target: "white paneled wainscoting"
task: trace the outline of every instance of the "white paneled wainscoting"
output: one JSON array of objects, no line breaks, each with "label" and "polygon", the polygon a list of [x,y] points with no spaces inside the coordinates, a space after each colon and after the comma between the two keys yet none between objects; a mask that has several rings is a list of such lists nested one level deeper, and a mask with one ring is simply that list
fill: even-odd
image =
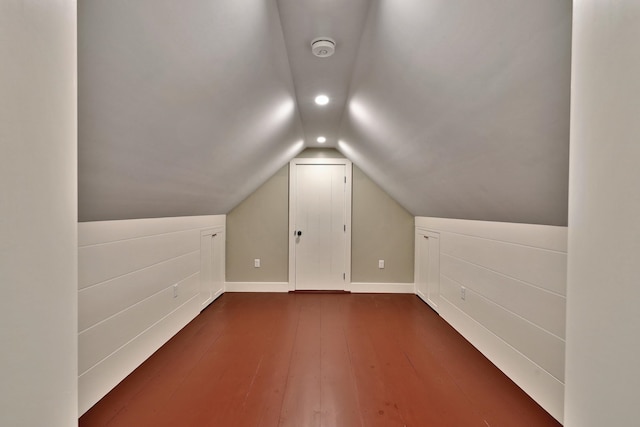
[{"label": "white paneled wainscoting", "polygon": [[449,323],[555,418],[563,422],[567,242],[567,227],[416,217],[416,293],[428,303]]},{"label": "white paneled wainscoting", "polygon": [[85,412],[197,315],[207,305],[223,292],[224,278],[224,247],[225,215],[86,222],[78,224],[79,267],[78,276],[79,415]]}]

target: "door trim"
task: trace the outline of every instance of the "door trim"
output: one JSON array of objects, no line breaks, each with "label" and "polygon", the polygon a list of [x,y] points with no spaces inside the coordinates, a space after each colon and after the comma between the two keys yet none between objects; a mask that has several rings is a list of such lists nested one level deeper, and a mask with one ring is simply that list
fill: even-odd
[{"label": "door trim", "polygon": [[[415,293],[418,296],[435,311],[439,312],[438,308],[440,296],[440,233],[420,228],[416,228],[415,237],[415,252],[414,271]],[[427,238],[428,244],[427,264],[428,264],[426,275],[422,268],[422,259],[425,255],[421,250],[420,242]],[[423,293],[419,288],[420,281],[425,281],[426,289]],[[430,292],[435,290],[435,296]]]},{"label": "door trim", "polygon": [[[203,298],[205,294],[209,293],[205,300],[201,300],[200,312],[204,309],[222,294],[225,290],[224,286],[225,282],[225,250],[224,248],[225,242],[224,238],[225,234],[225,226],[215,226],[201,230],[200,237],[200,259],[199,282],[199,298]],[[204,245],[211,245],[211,241],[214,236],[222,239],[222,245],[223,249],[221,253],[215,255],[221,257],[217,260],[220,262],[220,271],[219,271],[222,287],[213,294],[210,285],[204,283],[205,278],[203,272],[205,268],[213,269],[216,261],[212,258],[214,254],[209,254],[209,259],[205,258],[205,254]],[[214,271],[211,271],[211,280],[215,280]]]},{"label": "door trim", "polygon": [[351,231],[352,189],[352,162],[345,158],[295,158],[289,162],[289,261],[288,281],[290,290],[295,290],[296,286],[295,277],[296,277],[295,240],[294,235],[296,219],[295,216],[295,208],[297,200],[297,196],[295,191],[296,185],[296,169],[297,165],[345,165],[346,184],[345,189],[345,219],[346,225],[345,264],[345,277],[343,290],[350,291],[351,277]]}]

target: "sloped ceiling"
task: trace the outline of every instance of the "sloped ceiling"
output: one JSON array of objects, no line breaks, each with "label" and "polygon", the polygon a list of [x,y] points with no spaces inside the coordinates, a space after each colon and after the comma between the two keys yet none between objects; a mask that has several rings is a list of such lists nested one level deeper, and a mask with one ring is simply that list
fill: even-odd
[{"label": "sloped ceiling", "polygon": [[557,225],[566,225],[568,208],[569,124],[571,44],[571,2],[567,0],[407,0],[389,1],[381,0],[372,3],[353,78],[338,148],[414,215]]},{"label": "sloped ceiling", "polygon": [[79,5],[79,221],[227,213],[303,148],[303,133],[277,7],[275,1],[236,0],[80,0]]},{"label": "sloped ceiling", "polygon": [[[79,2],[79,212],[80,221],[226,213],[305,147],[317,146],[316,136],[327,136],[326,146],[335,146],[414,215],[566,225],[568,180],[571,0],[349,0],[109,0],[83,0]],[[309,49],[312,38],[329,35],[337,41],[337,53],[329,59],[314,58]],[[330,96],[331,104],[319,108],[312,100],[320,92]]]}]

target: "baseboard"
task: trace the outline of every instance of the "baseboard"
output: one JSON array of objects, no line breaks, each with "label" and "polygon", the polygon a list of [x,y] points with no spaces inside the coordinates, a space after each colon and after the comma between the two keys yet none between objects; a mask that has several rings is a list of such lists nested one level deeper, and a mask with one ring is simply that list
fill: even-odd
[{"label": "baseboard", "polygon": [[[288,282],[225,282],[225,292],[277,292],[281,293],[294,291]],[[414,294],[414,283],[351,283],[346,290],[355,293],[393,293]]]},{"label": "baseboard", "polygon": [[288,292],[291,290],[288,282],[225,282],[225,292],[274,292],[283,293]]},{"label": "baseboard", "polygon": [[415,294],[415,288],[414,283],[350,283],[349,290],[353,293],[392,293]]},{"label": "baseboard", "polygon": [[346,294],[352,293],[350,291],[342,290],[291,290],[293,291],[289,291],[289,293],[296,294]]}]

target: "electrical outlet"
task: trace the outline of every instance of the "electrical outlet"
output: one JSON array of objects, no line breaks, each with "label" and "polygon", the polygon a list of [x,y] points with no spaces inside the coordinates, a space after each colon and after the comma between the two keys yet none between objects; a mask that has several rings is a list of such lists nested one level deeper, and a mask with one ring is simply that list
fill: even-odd
[{"label": "electrical outlet", "polygon": [[463,287],[461,287],[461,298],[462,300],[466,300],[466,289],[463,285]]},{"label": "electrical outlet", "polygon": [[385,267],[385,261],[383,260],[379,260],[378,263],[378,268],[380,269],[384,269]]},{"label": "electrical outlet", "polygon": [[173,298],[177,298],[178,296],[178,284],[174,284],[173,287]]},{"label": "electrical outlet", "polygon": [[254,267],[256,268],[260,268],[261,266],[261,260],[259,259],[254,259]]}]

